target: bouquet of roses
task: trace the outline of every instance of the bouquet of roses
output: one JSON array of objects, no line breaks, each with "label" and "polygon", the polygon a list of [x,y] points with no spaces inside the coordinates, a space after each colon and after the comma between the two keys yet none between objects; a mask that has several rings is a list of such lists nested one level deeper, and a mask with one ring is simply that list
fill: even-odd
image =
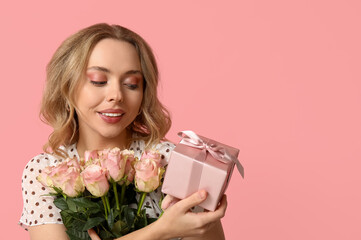
[{"label": "bouquet of roses", "polygon": [[[151,150],[145,151],[142,155],[140,159],[136,158],[133,151],[125,150],[122,151],[118,148],[113,148],[100,151],[85,151],[85,158],[80,160],[67,158],[67,160],[55,166],[46,167],[37,178],[44,186],[48,187],[52,195],[57,196],[53,202],[61,211],[60,213],[64,224],[67,229],[67,233],[71,240],[86,239],[90,240],[86,230],[93,228],[103,240],[117,238],[136,230],[142,228],[156,220],[156,219],[146,217],[145,211],[142,207],[146,194],[155,190],[161,183],[164,168],[160,166],[161,156],[157,151]],[[141,194],[138,202],[136,198],[136,192]]]}]

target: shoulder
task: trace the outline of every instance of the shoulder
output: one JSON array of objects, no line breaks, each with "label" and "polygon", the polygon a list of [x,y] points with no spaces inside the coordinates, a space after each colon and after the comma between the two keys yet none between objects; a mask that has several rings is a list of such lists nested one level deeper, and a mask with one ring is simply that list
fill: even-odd
[{"label": "shoulder", "polygon": [[[26,165],[24,169],[24,172],[35,172],[36,169],[42,169],[48,166],[54,166],[65,160],[65,158],[51,154],[52,153],[41,153],[32,158]],[[66,152],[70,158],[77,157],[78,157],[75,144],[66,147],[62,146],[61,145],[60,149]]]},{"label": "shoulder", "polygon": [[32,158],[26,165],[23,172],[23,178],[27,176],[26,174],[31,175],[36,175],[42,172],[40,170],[48,166],[52,166],[56,165],[58,161],[62,161],[62,159],[60,159],[50,154],[46,153],[42,153]]},{"label": "shoulder", "polygon": [[[58,165],[60,163],[65,160],[65,158],[51,154],[52,153],[41,153],[31,159],[26,165],[23,171],[22,179],[31,178],[36,178],[41,172],[45,167],[54,166]],[[70,158],[74,157],[78,158],[78,154],[76,150],[76,145],[74,144],[67,147],[61,146],[60,149],[66,152]]]}]

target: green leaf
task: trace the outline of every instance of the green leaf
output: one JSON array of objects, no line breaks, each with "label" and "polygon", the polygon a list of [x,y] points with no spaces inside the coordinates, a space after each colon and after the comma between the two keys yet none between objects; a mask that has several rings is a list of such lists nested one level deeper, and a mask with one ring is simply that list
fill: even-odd
[{"label": "green leaf", "polygon": [[112,208],[108,214],[108,217],[107,222],[110,229],[114,228],[113,227],[114,221],[114,215],[113,210]]},{"label": "green leaf", "polygon": [[113,240],[115,236],[110,232],[109,231],[101,230],[99,234],[99,237],[103,240]]},{"label": "green leaf", "polygon": [[61,188],[53,187],[52,186],[53,190],[55,190],[58,195],[62,195],[63,191],[62,192]]},{"label": "green leaf", "polygon": [[94,217],[96,218],[92,218],[88,219],[88,220],[83,227],[82,230],[85,231],[98,225],[106,219],[99,217]]},{"label": "green leaf", "polygon": [[71,224],[74,219],[72,217],[68,212],[69,211],[62,211],[60,212],[62,219],[63,223],[67,229],[68,228],[71,227]]},{"label": "green leaf", "polygon": [[118,221],[114,223],[113,228],[111,229],[113,234],[114,234],[116,238],[121,237],[123,234],[122,233],[124,230],[127,234],[129,230],[129,229],[126,223],[120,220],[118,220]]},{"label": "green leaf", "polygon": [[74,202],[76,206],[86,208],[97,208],[98,206],[98,204],[86,198],[82,197],[83,198],[72,198],[73,203]]},{"label": "green leaf", "polygon": [[71,229],[72,228],[80,232],[86,231],[88,229],[84,229],[85,224],[86,226],[86,221],[80,220],[78,219],[74,219],[74,221],[72,223]]},{"label": "green leaf", "polygon": [[68,198],[66,201],[70,210],[74,212],[78,212],[77,207],[74,201],[74,198]]},{"label": "green leaf", "polygon": [[125,221],[128,223],[129,227],[133,228],[134,226],[135,218],[136,214],[136,210],[129,207],[127,207],[123,209],[124,213]]},{"label": "green leaf", "polygon": [[85,223],[88,217],[83,213],[80,213],[74,212],[69,209],[70,210],[63,210],[66,211],[68,215],[69,215],[74,219],[76,219],[83,220]]},{"label": "green leaf", "polygon": [[114,213],[114,219],[115,219],[119,216],[121,215],[122,210],[113,209]]},{"label": "green leaf", "polygon": [[68,235],[70,239],[71,240],[91,240],[91,239],[88,234],[87,232],[81,232],[77,230],[73,229],[68,229],[66,232]]},{"label": "green leaf", "polygon": [[136,216],[135,223],[135,229],[140,229],[148,225],[147,221],[146,212],[145,214],[145,209],[142,209],[139,215]]},{"label": "green leaf", "polygon": [[89,215],[98,213],[102,211],[104,209],[94,208],[90,208],[86,210],[86,213],[89,214]]},{"label": "green leaf", "polygon": [[54,198],[54,202],[53,200],[55,206],[61,210],[66,210],[68,209],[68,205],[65,199],[63,198],[56,198],[55,200]]}]

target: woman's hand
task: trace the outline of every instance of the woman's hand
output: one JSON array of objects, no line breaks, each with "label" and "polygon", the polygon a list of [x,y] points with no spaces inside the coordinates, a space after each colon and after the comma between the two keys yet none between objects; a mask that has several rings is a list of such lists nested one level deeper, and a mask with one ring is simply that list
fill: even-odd
[{"label": "woman's hand", "polygon": [[[209,232],[214,232],[215,225],[220,225],[220,220],[225,214],[227,206],[226,196],[224,195],[218,208],[213,212],[204,212],[194,213],[190,211],[191,208],[198,205],[206,199],[207,193],[203,190],[202,190],[195,193],[186,199],[180,200],[171,196],[165,198],[162,203],[162,207],[165,211],[161,218],[155,222],[161,230],[165,234],[164,238],[166,239],[178,237],[197,237],[201,238],[208,235]],[[219,234],[223,236],[223,232]]]},{"label": "woman's hand", "polygon": [[100,238],[93,229],[89,229],[88,231],[89,237],[93,240],[102,240]]},{"label": "woman's hand", "polygon": [[162,201],[161,206],[162,210],[164,211],[168,208],[172,206],[176,203],[180,201],[181,200],[177,198],[168,194]]}]

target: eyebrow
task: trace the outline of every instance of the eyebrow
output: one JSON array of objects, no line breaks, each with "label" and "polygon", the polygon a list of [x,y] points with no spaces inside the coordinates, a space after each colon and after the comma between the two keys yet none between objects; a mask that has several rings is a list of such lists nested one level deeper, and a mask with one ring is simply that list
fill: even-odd
[{"label": "eyebrow", "polygon": [[101,71],[106,73],[110,73],[110,70],[106,68],[98,66],[94,66],[90,67],[86,70],[96,70]]},{"label": "eyebrow", "polygon": [[[108,69],[103,67],[97,66],[94,66],[90,67],[86,70],[95,70],[107,73],[111,73],[112,72]],[[139,74],[143,76],[143,75],[142,71],[138,70],[130,70],[124,73],[127,75],[130,74]]]}]

